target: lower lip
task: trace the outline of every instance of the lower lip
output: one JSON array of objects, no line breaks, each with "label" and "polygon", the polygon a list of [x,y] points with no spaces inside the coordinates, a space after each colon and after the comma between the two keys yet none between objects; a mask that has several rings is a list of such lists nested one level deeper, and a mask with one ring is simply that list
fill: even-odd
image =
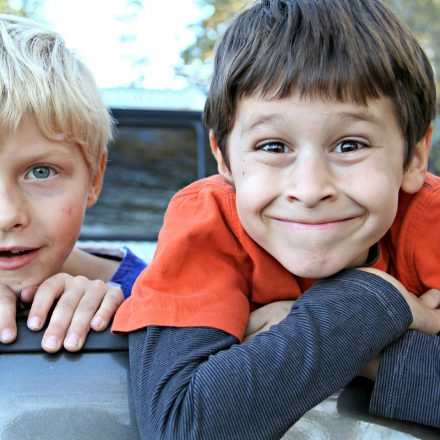
[{"label": "lower lip", "polygon": [[346,219],[337,221],[322,223],[303,223],[290,221],[279,219],[274,220],[278,222],[284,226],[295,229],[308,230],[324,230],[335,229],[347,226],[347,224],[353,221],[356,218],[354,217]]},{"label": "lower lip", "polygon": [[36,249],[22,255],[18,255],[15,257],[0,257],[0,270],[15,270],[20,269],[31,264],[37,257],[39,253],[40,249]]}]

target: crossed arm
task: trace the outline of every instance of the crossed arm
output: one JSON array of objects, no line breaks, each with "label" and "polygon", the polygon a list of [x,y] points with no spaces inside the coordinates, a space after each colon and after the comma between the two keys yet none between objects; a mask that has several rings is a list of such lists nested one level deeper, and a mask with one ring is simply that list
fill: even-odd
[{"label": "crossed arm", "polygon": [[[359,374],[375,381],[370,403],[370,414],[378,416],[425,424],[440,428],[440,417],[439,413],[440,403],[440,337],[435,334],[429,334],[415,330],[407,330],[402,336],[384,348],[382,352],[362,369]],[[265,331],[285,318],[293,305],[293,301],[282,301],[272,303],[252,312],[246,332],[246,340],[250,340],[259,333]],[[436,310],[440,308],[440,291],[432,288],[420,297],[420,301],[429,309]],[[435,332],[434,328],[430,331]]]},{"label": "crossed arm", "polygon": [[224,438],[239,439],[253,438],[270,439],[280,438],[285,431],[308,410],[349,382],[375,356],[404,333],[408,327],[433,332],[440,330],[440,312],[435,310],[427,311],[419,300],[399,290],[400,286],[391,284],[372,274],[355,271],[347,271],[327,280],[318,282],[295,302],[285,319],[243,344],[222,331],[205,327],[183,328],[151,326],[130,334],[130,357],[132,385],[138,422],[142,438],[208,438],[214,434]]}]

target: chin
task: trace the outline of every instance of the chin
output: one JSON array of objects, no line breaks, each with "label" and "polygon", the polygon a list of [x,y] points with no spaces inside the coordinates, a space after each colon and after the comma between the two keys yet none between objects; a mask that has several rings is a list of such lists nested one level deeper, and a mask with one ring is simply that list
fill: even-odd
[{"label": "chin", "polygon": [[346,266],[339,264],[340,265],[331,264],[326,260],[322,261],[315,258],[314,257],[313,261],[304,264],[304,259],[300,264],[294,265],[289,264],[285,266],[293,275],[303,278],[308,278],[315,279],[326,278],[334,275],[344,269]]}]

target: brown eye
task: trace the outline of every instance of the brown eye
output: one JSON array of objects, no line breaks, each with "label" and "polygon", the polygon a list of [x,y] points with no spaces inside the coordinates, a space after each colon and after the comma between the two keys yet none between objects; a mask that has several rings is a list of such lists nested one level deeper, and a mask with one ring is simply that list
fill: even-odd
[{"label": "brown eye", "polygon": [[259,149],[270,153],[285,153],[289,151],[288,147],[285,144],[281,142],[267,142],[259,147]]},{"label": "brown eye", "polygon": [[358,141],[352,140],[344,140],[337,145],[335,151],[337,153],[349,153],[360,150],[361,149],[366,147],[367,146],[363,143]]}]

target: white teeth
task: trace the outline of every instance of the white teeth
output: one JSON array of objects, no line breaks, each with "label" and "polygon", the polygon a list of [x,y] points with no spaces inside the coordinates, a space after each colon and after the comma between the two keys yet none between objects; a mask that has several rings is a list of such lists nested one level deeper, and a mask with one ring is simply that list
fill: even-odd
[{"label": "white teeth", "polygon": [[17,254],[21,252],[22,251],[16,250],[11,250],[10,252],[13,254]]}]

